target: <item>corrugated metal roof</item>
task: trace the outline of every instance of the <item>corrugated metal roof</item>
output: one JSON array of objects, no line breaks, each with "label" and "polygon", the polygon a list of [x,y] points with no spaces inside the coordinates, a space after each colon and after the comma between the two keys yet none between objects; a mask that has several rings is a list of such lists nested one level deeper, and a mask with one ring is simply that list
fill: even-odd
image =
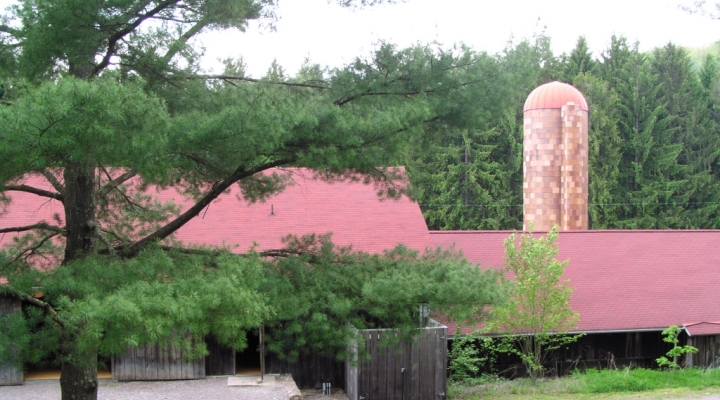
[{"label": "corrugated metal roof", "polygon": [[540,86],[532,91],[526,100],[523,111],[542,109],[559,109],[568,103],[573,103],[580,106],[582,110],[588,111],[589,108],[586,100],[580,91],[574,87],[565,83],[555,81]]}]

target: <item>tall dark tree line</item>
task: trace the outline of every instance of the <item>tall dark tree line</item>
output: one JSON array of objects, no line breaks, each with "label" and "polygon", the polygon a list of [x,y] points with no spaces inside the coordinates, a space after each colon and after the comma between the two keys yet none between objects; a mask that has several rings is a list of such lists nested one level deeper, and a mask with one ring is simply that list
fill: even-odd
[{"label": "tall dark tree line", "polygon": [[694,65],[687,51],[671,43],[646,53],[639,51],[639,43],[629,43],[626,38],[613,36],[607,49],[594,56],[584,37],[580,37],[575,48],[568,54],[554,56],[549,49],[549,38],[541,36],[509,46],[505,51],[492,57],[483,75],[478,76],[485,94],[478,95],[477,106],[486,110],[475,129],[450,133],[440,127],[421,144],[417,143],[408,154],[411,176],[430,229],[516,229],[522,226],[522,107],[527,95],[539,85],[556,79],[572,84],[584,94],[590,105],[589,147],[590,159],[590,222],[593,229],[720,228],[719,119],[718,61],[710,54],[701,65]]}]

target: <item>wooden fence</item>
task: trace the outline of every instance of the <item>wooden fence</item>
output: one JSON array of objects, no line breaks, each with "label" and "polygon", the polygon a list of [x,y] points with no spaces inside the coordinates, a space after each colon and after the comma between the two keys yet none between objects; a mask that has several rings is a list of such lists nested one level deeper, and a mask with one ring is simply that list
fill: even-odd
[{"label": "wooden fence", "polygon": [[422,329],[422,333],[409,343],[400,343],[394,346],[387,346],[382,343],[383,335],[394,335],[394,330],[363,330],[358,332],[364,342],[371,360],[361,362],[356,365],[346,361],[346,379],[345,390],[350,400],[426,400],[445,399],[447,380],[447,328],[431,320],[431,326]]},{"label": "wooden fence", "polygon": [[[8,360],[5,362],[0,364],[0,386],[7,385],[22,385],[24,378],[22,368],[19,367],[18,362],[20,360]],[[0,298],[0,315],[7,315],[12,313],[21,311],[21,305],[20,300],[4,298]],[[19,352],[17,357],[20,357]]]},{"label": "wooden fence", "polygon": [[179,349],[171,344],[147,344],[139,347],[130,347],[126,353],[120,356],[113,357],[112,364],[112,378],[121,381],[162,380],[205,379],[205,360],[201,358],[188,361],[184,359],[185,354]]}]

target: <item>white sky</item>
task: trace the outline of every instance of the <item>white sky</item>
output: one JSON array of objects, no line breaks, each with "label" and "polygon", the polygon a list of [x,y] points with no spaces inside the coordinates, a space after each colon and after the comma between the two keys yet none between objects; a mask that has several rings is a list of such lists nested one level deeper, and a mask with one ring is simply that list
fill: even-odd
[{"label": "white sky", "polygon": [[[203,64],[208,69],[220,69],[218,59],[243,57],[252,76],[263,76],[275,58],[290,75],[294,74],[306,58],[323,66],[338,67],[350,62],[357,56],[369,54],[380,39],[405,47],[417,43],[439,42],[447,46],[462,42],[476,49],[494,54],[501,51],[512,36],[518,41],[543,30],[551,37],[556,55],[571,51],[580,35],[585,35],[592,51],[598,54],[606,48],[612,34],[624,35],[632,42],[639,41],[642,51],[671,42],[690,47],[706,46],[720,39],[720,21],[697,15],[691,15],[679,9],[678,4],[691,4],[694,0],[410,0],[397,4],[389,4],[357,10],[342,8],[336,5],[336,0],[278,0],[276,32],[252,24],[246,33],[233,31],[205,33],[197,39],[207,48]],[[14,0],[0,0],[0,8],[10,4]]]},{"label": "white sky", "polygon": [[251,76],[259,77],[264,74],[274,58],[292,75],[306,58],[319,65],[338,67],[350,62],[357,56],[368,54],[379,40],[389,41],[403,47],[418,43],[437,41],[447,46],[462,42],[477,50],[483,50],[493,54],[501,51],[512,35],[517,39],[529,37],[543,29],[551,37],[556,55],[571,51],[580,35],[586,35],[591,51],[598,54],[606,48],[613,33],[626,36],[631,42],[639,41],[642,50],[664,45],[671,41],[679,45],[696,47],[709,45],[720,39],[720,21],[697,15],[691,15],[679,9],[678,4],[689,4],[690,0],[409,0],[403,3],[371,7],[360,10],[345,9],[336,5],[335,0],[279,0],[277,28],[275,33],[252,25],[246,33],[228,32],[212,32],[204,35],[201,40],[207,49],[205,66],[217,65],[214,59],[243,56]]}]

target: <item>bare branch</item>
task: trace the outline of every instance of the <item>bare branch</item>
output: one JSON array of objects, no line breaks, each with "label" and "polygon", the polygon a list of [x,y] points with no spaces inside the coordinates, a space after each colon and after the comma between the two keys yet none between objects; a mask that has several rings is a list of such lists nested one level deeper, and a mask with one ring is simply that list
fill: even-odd
[{"label": "bare branch", "polygon": [[30,193],[45,197],[46,197],[58,200],[62,202],[64,197],[61,194],[37,188],[23,184],[21,185],[9,185],[4,187],[4,191],[17,191]]},{"label": "bare branch", "polygon": [[[348,97],[336,100],[333,104],[337,106],[342,106],[352,101],[359,99],[363,97],[376,96],[413,96],[421,94],[429,94],[434,93],[438,91],[437,89],[422,89],[424,90],[404,91],[377,91],[379,92],[367,91],[356,95],[348,96]],[[457,88],[467,86],[478,82],[480,82],[478,80],[465,82],[452,88]],[[440,90],[447,90],[450,88],[443,88]]]},{"label": "bare branch", "polygon": [[49,240],[54,237],[61,233],[54,233],[47,236],[41,240],[33,246],[29,248],[25,249],[21,252],[7,264],[8,266],[12,264],[21,258],[25,258],[30,255],[34,254],[38,254],[37,251],[39,249]]},{"label": "bare branch", "polygon": [[44,310],[53,320],[57,325],[64,329],[65,328],[65,324],[59,316],[54,308],[48,303],[40,300],[30,295],[23,293],[7,284],[0,284],[0,292],[10,297],[18,299],[23,302]]},{"label": "bare branch", "polygon": [[105,245],[107,249],[109,254],[114,257],[116,254],[114,248],[108,240],[102,233],[100,224],[96,221],[91,221],[90,225],[93,231],[94,236],[95,236]]},{"label": "bare branch", "polygon": [[64,195],[64,185],[61,184],[55,175],[51,172],[45,169],[44,168],[41,172],[41,173],[55,189],[60,194]]},{"label": "bare branch", "polygon": [[130,170],[110,181],[98,191],[97,196],[102,197],[106,196],[109,192],[116,188],[123,183],[137,175],[137,172]]},{"label": "bare branch", "polygon": [[111,235],[115,237],[118,240],[122,242],[128,242],[128,240],[117,233],[113,230],[112,229],[104,228],[100,227],[101,231]]},{"label": "bare branch", "polygon": [[139,15],[137,19],[109,37],[106,52],[99,64],[95,66],[91,75],[96,76],[105,68],[109,65],[111,57],[115,54],[117,43],[126,36],[131,33],[146,20],[153,17],[162,11],[180,2],[180,0],[167,0],[160,3],[154,8],[144,14]]},{"label": "bare branch", "polygon": [[65,230],[61,228],[56,226],[50,225],[44,222],[40,222],[32,225],[15,227],[4,228],[0,228],[0,233],[18,232],[22,232],[34,230],[45,230],[57,233],[58,234],[65,235]]},{"label": "bare branch", "polygon": [[179,38],[176,42],[171,45],[165,55],[161,58],[163,64],[167,64],[182,47],[188,40],[197,34],[205,27],[209,24],[209,22],[200,20]]},{"label": "bare branch", "polygon": [[226,81],[245,81],[255,83],[268,83],[282,86],[311,88],[325,90],[327,86],[316,83],[307,83],[310,82],[318,82],[316,81],[310,81],[298,83],[279,81],[274,81],[250,78],[249,77],[230,75],[196,75],[192,76],[186,76],[187,79],[221,80]]}]

